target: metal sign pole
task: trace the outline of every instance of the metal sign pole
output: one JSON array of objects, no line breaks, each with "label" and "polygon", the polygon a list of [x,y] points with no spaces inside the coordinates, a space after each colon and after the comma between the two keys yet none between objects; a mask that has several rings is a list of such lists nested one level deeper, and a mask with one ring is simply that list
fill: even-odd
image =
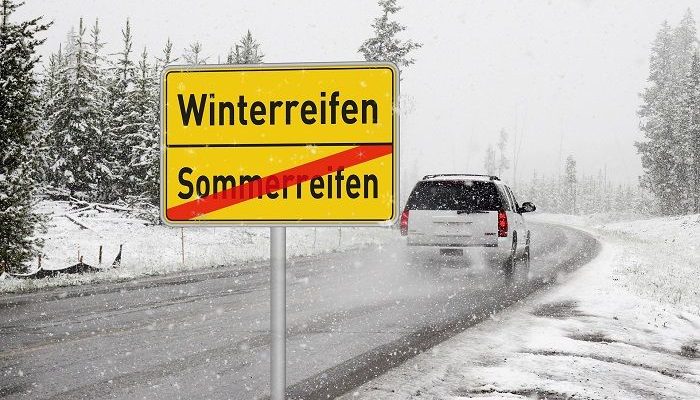
[{"label": "metal sign pole", "polygon": [[271,391],[270,400],[284,400],[286,383],[286,227],[270,227],[270,259],[271,269],[270,273],[271,285],[270,319],[271,335]]}]

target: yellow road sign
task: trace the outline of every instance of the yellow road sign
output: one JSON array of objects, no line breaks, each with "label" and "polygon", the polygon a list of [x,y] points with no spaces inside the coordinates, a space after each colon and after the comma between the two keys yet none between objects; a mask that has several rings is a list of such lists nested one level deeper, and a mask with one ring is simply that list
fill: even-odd
[{"label": "yellow road sign", "polygon": [[193,224],[322,225],[358,225],[391,224],[398,216],[398,71],[392,63],[359,63],[355,64],[323,64],[232,66],[169,66],[162,74],[162,122],[161,215],[166,224],[179,225]]}]

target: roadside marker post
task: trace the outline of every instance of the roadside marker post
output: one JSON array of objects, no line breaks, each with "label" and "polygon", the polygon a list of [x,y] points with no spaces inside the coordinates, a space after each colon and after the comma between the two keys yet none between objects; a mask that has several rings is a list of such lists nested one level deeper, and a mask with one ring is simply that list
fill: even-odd
[{"label": "roadside marker post", "polygon": [[399,72],[393,63],[311,63],[307,64],[220,65],[168,66],[162,72],[161,83],[161,219],[169,226],[270,226],[270,264],[271,400],[284,400],[286,381],[286,226],[390,226],[399,217],[399,125],[398,108]]}]

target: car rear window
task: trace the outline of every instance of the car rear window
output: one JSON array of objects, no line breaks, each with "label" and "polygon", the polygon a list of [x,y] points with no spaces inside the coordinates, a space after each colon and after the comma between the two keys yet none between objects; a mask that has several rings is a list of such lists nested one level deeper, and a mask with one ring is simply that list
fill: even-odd
[{"label": "car rear window", "polygon": [[481,181],[422,181],[417,183],[410,195],[407,204],[408,210],[465,210],[496,211],[501,208],[501,198],[494,183]]}]

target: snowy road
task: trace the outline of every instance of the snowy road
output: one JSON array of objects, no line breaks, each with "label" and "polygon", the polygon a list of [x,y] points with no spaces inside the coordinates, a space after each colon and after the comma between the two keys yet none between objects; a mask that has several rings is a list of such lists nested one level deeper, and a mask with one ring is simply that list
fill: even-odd
[{"label": "snowy road", "polygon": [[[269,315],[268,268],[264,265],[250,265],[245,269],[233,267],[124,282],[52,289],[41,292],[17,295],[7,294],[0,299],[0,398],[19,398],[28,393],[32,398],[222,398],[247,399],[266,396],[269,377],[268,319]],[[577,230],[551,225],[535,225],[531,282],[511,290],[505,290],[500,277],[483,267],[455,268],[464,262],[460,257],[437,274],[421,274],[403,265],[399,242],[386,243],[379,248],[290,260],[288,274],[288,390],[290,397],[325,398],[342,394],[474,324],[555,280],[557,275],[590,260],[597,253],[597,242],[590,236]]]}]

